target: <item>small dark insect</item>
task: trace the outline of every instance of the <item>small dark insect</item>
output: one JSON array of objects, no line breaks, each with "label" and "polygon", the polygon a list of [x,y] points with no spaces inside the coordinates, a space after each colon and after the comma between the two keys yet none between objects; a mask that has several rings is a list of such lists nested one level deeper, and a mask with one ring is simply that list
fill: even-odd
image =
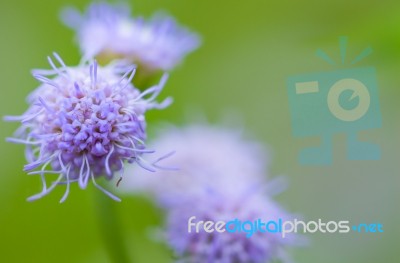
[{"label": "small dark insect", "polygon": [[119,183],[121,182],[123,178],[121,176],[116,184],[116,187],[119,187]]}]

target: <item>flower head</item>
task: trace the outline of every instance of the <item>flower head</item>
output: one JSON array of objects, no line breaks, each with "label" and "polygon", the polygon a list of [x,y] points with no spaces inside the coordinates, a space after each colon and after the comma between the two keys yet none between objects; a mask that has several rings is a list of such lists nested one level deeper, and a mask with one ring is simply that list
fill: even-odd
[{"label": "flower head", "polygon": [[[40,174],[43,184],[42,192],[29,198],[29,200],[35,200],[47,194],[55,187],[60,184],[67,184],[67,189],[61,201],[65,200],[69,192],[69,184],[76,181],[82,189],[86,188],[90,179],[99,188],[115,199],[119,199],[98,185],[95,179],[103,175],[108,179],[112,179],[116,171],[123,171],[124,161],[134,162],[145,168],[152,169],[143,159],[142,155],[151,152],[145,147],[146,133],[146,127],[145,114],[147,110],[155,108],[163,109],[171,102],[169,98],[160,104],[154,101],[166,82],[167,77],[165,74],[158,85],[148,89],[142,93],[131,84],[136,68],[116,63],[103,67],[98,66],[96,62],[82,64],[76,67],[67,67],[58,55],[54,54],[56,60],[60,63],[60,67],[56,66],[51,58],[47,58],[53,70],[34,70],[32,75],[42,83],[28,98],[30,105],[28,109],[23,115],[14,117],[5,117],[11,121],[21,121],[21,126],[16,133],[16,138],[7,138],[12,142],[25,144],[28,163],[23,169],[31,174]],[[48,187],[46,182],[45,175],[58,174],[58,178]],[[48,166],[52,166],[52,170],[48,170]]]},{"label": "flower head", "polygon": [[[179,205],[170,210],[167,215],[166,240],[178,257],[185,262],[198,263],[212,263],[216,262],[225,263],[237,262],[256,263],[266,263],[278,259],[284,262],[287,256],[284,252],[285,247],[298,244],[297,236],[291,235],[283,238],[280,233],[261,232],[256,231],[254,223],[260,220],[266,222],[292,219],[290,215],[268,196],[264,195],[253,186],[243,192],[239,190],[235,193],[227,193],[222,189],[214,189],[187,198]],[[238,232],[221,232],[215,231],[207,232],[201,227],[196,230],[196,223],[210,221],[215,223],[219,221],[227,222],[234,221],[247,222],[246,231]],[[233,230],[239,226],[235,225],[228,228]],[[192,221],[193,225],[188,223]]]},{"label": "flower head", "polygon": [[63,19],[65,23],[76,31],[80,47],[84,55],[90,58],[94,56],[107,57],[121,57],[129,59],[140,66],[140,69],[144,68],[150,71],[164,70],[171,70],[189,53],[198,47],[200,42],[198,36],[179,26],[172,18],[164,16],[156,16],[152,19],[147,21],[140,17],[134,18],[130,17],[129,11],[129,7],[124,5],[113,5],[105,3],[93,3],[87,8],[86,12],[82,15],[76,10],[72,9],[66,9],[63,14]]},{"label": "flower head", "polygon": [[129,193],[149,193],[163,206],[175,203],[174,199],[181,199],[177,196],[183,196],[195,194],[204,190],[204,187],[223,188],[227,191],[235,192],[247,186],[243,182],[247,181],[258,182],[262,181],[267,173],[266,168],[268,160],[266,150],[258,143],[244,139],[240,132],[234,131],[227,128],[202,124],[194,124],[181,128],[170,128],[165,130],[153,141],[151,146],[162,151],[173,149],[176,153],[162,163],[166,166],[178,168],[172,172],[167,169],[158,170],[156,176],[133,166],[129,166],[126,172],[141,175],[127,178],[120,190]]}]

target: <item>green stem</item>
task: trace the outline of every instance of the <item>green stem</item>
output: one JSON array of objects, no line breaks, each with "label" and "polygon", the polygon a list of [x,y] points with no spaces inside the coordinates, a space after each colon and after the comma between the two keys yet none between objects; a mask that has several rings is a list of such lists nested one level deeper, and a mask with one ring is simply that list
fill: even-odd
[{"label": "green stem", "polygon": [[105,246],[108,252],[111,262],[118,263],[132,263],[133,261],[129,260],[129,256],[127,251],[126,246],[122,232],[118,214],[116,207],[119,203],[111,199],[100,191],[95,191],[95,208],[97,215],[100,230],[103,240]]}]

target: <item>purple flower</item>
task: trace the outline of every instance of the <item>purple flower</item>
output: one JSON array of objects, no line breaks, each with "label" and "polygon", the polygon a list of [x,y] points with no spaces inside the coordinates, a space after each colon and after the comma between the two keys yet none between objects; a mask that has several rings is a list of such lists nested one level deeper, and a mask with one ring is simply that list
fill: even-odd
[{"label": "purple flower", "polygon": [[[293,234],[284,238],[279,233],[261,232],[255,231],[250,237],[248,232],[211,232],[206,232],[200,225],[199,232],[196,232],[196,223],[210,221],[215,222],[222,221],[226,223],[236,219],[242,222],[249,221],[253,222],[261,219],[264,223],[270,221],[289,220],[293,217],[255,187],[251,187],[244,191],[238,191],[234,193],[227,193],[222,189],[214,189],[206,191],[202,194],[197,194],[183,200],[181,204],[168,211],[166,230],[166,240],[182,262],[201,263],[230,263],[235,262],[258,263],[267,263],[277,259],[287,263],[288,257],[284,251],[287,247],[299,244],[299,239]],[[246,225],[246,229],[250,230],[250,226]],[[188,225],[190,220],[194,225]],[[235,229],[231,225],[229,229]],[[255,229],[254,224],[251,228]]]},{"label": "purple flower", "polygon": [[179,26],[172,18],[164,16],[156,16],[152,19],[147,21],[140,17],[134,18],[130,17],[129,11],[129,7],[125,5],[113,5],[105,3],[93,3],[87,8],[86,12],[82,15],[75,9],[65,9],[62,15],[65,24],[74,29],[77,33],[78,41],[84,56],[89,58],[96,56],[111,58],[122,57],[130,60],[139,65],[141,69],[145,69],[149,71],[164,70],[170,70],[180,63],[186,55],[196,49],[200,43],[199,37],[195,34],[190,32],[186,29]]},{"label": "purple flower", "polygon": [[224,188],[224,191],[236,192],[243,187],[247,187],[246,181],[257,182],[263,181],[267,173],[268,159],[267,151],[257,142],[245,139],[239,129],[230,129],[226,127],[203,124],[193,124],[182,128],[172,127],[162,130],[157,138],[152,141],[150,146],[163,152],[173,149],[176,153],[162,163],[166,166],[179,168],[173,172],[166,169],[157,171],[157,176],[134,166],[128,166],[126,170],[128,174],[139,175],[126,178],[120,190],[128,194],[143,193],[149,194],[156,199],[158,204],[165,206],[173,205],[175,199],[202,192],[205,187]]},{"label": "purple flower", "polygon": [[[17,131],[14,138],[7,138],[11,142],[26,144],[26,157],[29,163],[23,168],[31,174],[39,174],[43,184],[43,191],[27,200],[35,200],[47,194],[58,185],[66,183],[66,191],[60,202],[64,201],[68,195],[71,182],[77,182],[81,189],[86,189],[90,179],[95,186],[114,199],[120,200],[96,183],[96,178],[103,175],[108,179],[112,179],[116,171],[123,171],[124,161],[133,162],[147,169],[154,170],[154,165],[147,163],[141,156],[146,153],[152,153],[145,147],[146,133],[145,112],[154,108],[163,109],[171,103],[170,97],[161,103],[156,103],[155,99],[162,89],[167,79],[167,75],[163,76],[159,84],[146,90],[142,93],[131,84],[135,71],[134,67],[116,63],[103,67],[98,66],[96,62],[82,64],[76,67],[67,67],[58,55],[53,53],[60,66],[56,66],[50,56],[48,60],[53,69],[49,70],[34,70],[32,75],[42,83],[28,98],[29,108],[23,115],[5,117],[10,121],[21,121],[21,126]],[[48,187],[45,177],[52,174],[58,174],[57,179]]]}]

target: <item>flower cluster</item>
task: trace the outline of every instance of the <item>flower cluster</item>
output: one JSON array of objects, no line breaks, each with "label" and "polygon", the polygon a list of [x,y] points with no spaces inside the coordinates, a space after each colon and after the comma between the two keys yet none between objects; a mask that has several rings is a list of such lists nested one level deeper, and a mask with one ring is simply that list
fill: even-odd
[{"label": "flower cluster", "polygon": [[199,36],[178,25],[173,18],[161,15],[157,15],[150,20],[146,20],[141,17],[131,17],[127,7],[123,4],[117,5],[112,5],[105,3],[94,3],[89,6],[84,14],[80,14],[77,10],[71,8],[64,10],[63,15],[64,23],[76,31],[79,45],[85,57],[91,57],[96,56],[108,58],[123,57],[139,65],[141,70],[145,69],[149,71],[165,70],[170,70],[180,63],[184,57],[198,47],[200,43]]},{"label": "flower cluster", "polygon": [[[28,163],[23,169],[31,174],[40,174],[44,186],[42,192],[28,199],[35,200],[50,192],[57,184],[67,184],[67,189],[61,201],[67,197],[70,183],[77,182],[82,189],[86,188],[90,178],[96,186],[115,199],[117,198],[102,188],[96,183],[95,178],[104,175],[110,180],[116,171],[123,171],[124,161],[134,162],[143,167],[151,166],[142,158],[143,154],[152,152],[147,149],[144,142],[146,138],[146,127],[145,114],[147,110],[155,108],[163,109],[171,103],[170,97],[161,103],[156,103],[155,99],[162,89],[168,76],[164,75],[159,84],[142,92],[135,88],[131,83],[136,68],[115,63],[104,67],[98,66],[96,62],[82,64],[76,67],[67,67],[58,55],[54,54],[61,67],[57,67],[49,56],[51,70],[34,70],[32,75],[42,83],[27,99],[31,105],[23,115],[14,117],[5,117],[10,121],[21,121],[21,126],[16,134],[16,138],[7,138],[12,142],[25,144]],[[59,174],[58,178],[47,188],[45,174]],[[50,164],[53,170],[46,169]]]},{"label": "flower cluster", "polygon": [[267,151],[261,147],[259,143],[244,140],[240,133],[224,128],[214,126],[197,124],[181,128],[171,128],[161,134],[159,138],[153,141],[153,146],[160,150],[173,148],[177,152],[162,163],[172,168],[176,165],[179,169],[171,171],[165,170],[158,171],[156,176],[132,166],[127,171],[138,176],[127,178],[121,190],[130,193],[146,194],[154,198],[157,204],[166,211],[167,219],[165,235],[165,239],[174,250],[178,257],[186,262],[236,262],[265,263],[277,259],[284,260],[286,255],[282,252],[284,247],[297,244],[297,238],[282,238],[278,235],[258,233],[248,239],[245,233],[208,233],[204,231],[197,233],[188,233],[188,219],[194,215],[198,221],[225,221],[237,218],[244,221],[251,221],[261,218],[266,220],[291,219],[292,215],[284,210],[273,200],[272,196],[282,191],[286,184],[279,179],[266,181],[268,157]]},{"label": "flower cluster", "polygon": [[284,252],[284,248],[298,243],[297,239],[293,236],[284,239],[279,235],[272,233],[266,233],[256,232],[251,237],[247,237],[245,232],[240,232],[232,233],[226,232],[220,233],[215,231],[210,233],[201,228],[199,232],[192,231],[188,233],[188,219],[195,215],[197,221],[210,221],[215,222],[222,221],[226,222],[236,218],[242,221],[249,221],[253,222],[259,219],[265,219],[277,221],[280,219],[290,219],[292,216],[285,211],[276,203],[253,187],[243,192],[239,190],[236,194],[232,193],[227,193],[220,189],[210,190],[203,194],[184,199],[186,203],[175,206],[168,212],[166,230],[166,240],[175,251],[179,257],[187,262],[200,263],[212,263],[216,262],[227,263],[235,262],[258,263],[264,263],[271,262],[277,259],[284,263],[288,257]]},{"label": "flower cluster", "polygon": [[[28,98],[29,108],[22,116],[6,116],[7,121],[20,121],[21,125],[13,138],[7,138],[11,142],[25,144],[28,163],[23,169],[31,174],[39,174],[42,181],[42,191],[27,200],[35,200],[51,192],[57,185],[66,184],[66,191],[60,202],[65,200],[68,195],[71,183],[76,182],[85,190],[90,180],[98,188],[114,199],[118,198],[97,184],[96,178],[103,176],[110,180],[114,178],[115,173],[120,171],[122,177],[125,162],[134,163],[147,170],[154,171],[158,168],[157,161],[148,163],[142,155],[154,152],[146,147],[146,112],[151,109],[163,109],[171,103],[170,97],[161,103],[155,101],[167,79],[167,74],[163,74],[159,83],[142,92],[131,83],[137,68],[133,63],[137,64],[142,72],[155,76],[176,66],[185,56],[199,45],[198,36],[177,25],[171,17],[157,17],[149,21],[129,17],[129,7],[125,5],[113,5],[105,3],[92,3],[83,16],[73,9],[65,9],[63,15],[64,21],[77,31],[79,44],[83,54],[82,62],[77,67],[67,67],[58,54],[54,53],[54,57],[59,66],[49,56],[50,70],[33,70],[33,76],[42,83]],[[48,186],[47,179],[52,173],[59,176]],[[100,67],[96,61],[108,61]],[[134,85],[144,86],[139,76],[139,82]],[[166,158],[168,154],[158,160]]]},{"label": "flower cluster", "polygon": [[[32,175],[39,175],[42,181],[42,191],[27,200],[36,200],[51,192],[57,185],[66,185],[66,190],[60,202],[66,201],[72,183],[77,183],[81,189],[87,188],[89,182],[115,200],[121,200],[99,185],[96,180],[102,176],[111,181],[119,171],[122,179],[125,164],[130,162],[128,173],[136,175],[126,178],[121,191],[131,193],[148,193],[166,213],[166,228],[164,238],[182,261],[197,263],[228,263],[232,262],[265,263],[277,259],[285,261],[283,248],[297,243],[295,237],[285,239],[271,233],[256,233],[249,239],[245,233],[210,233],[203,231],[189,234],[187,223],[192,215],[202,221],[217,221],[237,218],[244,221],[252,221],[260,218],[273,220],[290,218],[291,214],[287,212],[273,200],[272,196],[283,189],[279,181],[266,181],[268,153],[257,143],[244,140],[239,132],[208,125],[192,125],[185,128],[170,128],[154,141],[151,148],[146,147],[147,135],[146,111],[153,109],[165,109],[172,101],[169,97],[161,102],[155,101],[166,83],[168,75],[164,73],[157,84],[141,92],[132,82],[137,67],[152,76],[172,69],[180,63],[186,55],[198,47],[200,41],[198,36],[179,26],[172,18],[157,16],[150,20],[131,17],[127,6],[102,3],[92,3],[83,15],[71,8],[63,11],[64,22],[76,31],[83,57],[80,64],[74,67],[67,66],[58,54],[48,58],[51,70],[33,70],[33,76],[42,84],[28,96],[29,108],[20,116],[8,116],[5,120],[21,122],[21,126],[9,141],[26,145],[27,163],[23,169]],[[162,152],[171,152],[162,157],[148,162],[152,155],[145,159],[143,155],[155,152],[152,148]],[[96,61],[107,61],[106,65],[98,65]],[[56,176],[49,186],[47,179]]]}]

